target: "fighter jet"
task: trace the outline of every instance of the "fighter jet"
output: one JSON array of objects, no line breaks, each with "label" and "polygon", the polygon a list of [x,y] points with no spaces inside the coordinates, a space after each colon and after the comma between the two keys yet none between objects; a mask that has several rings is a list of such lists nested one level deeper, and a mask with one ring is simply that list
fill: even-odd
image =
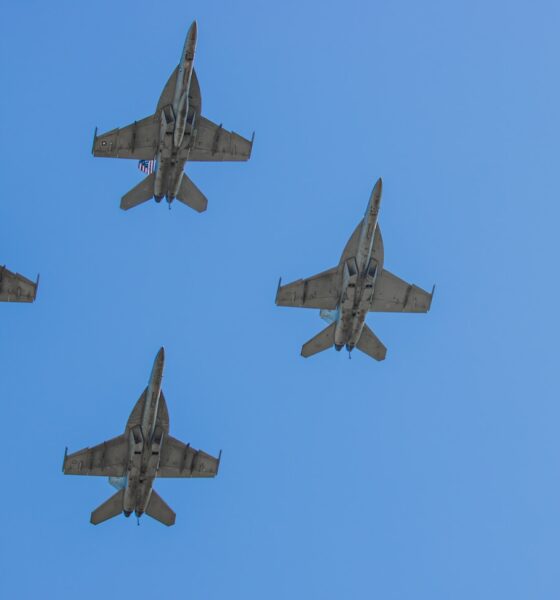
[{"label": "fighter jet", "polygon": [[339,351],[345,346],[349,353],[356,347],[376,360],[385,360],[386,348],[365,323],[367,312],[427,312],[430,308],[435,287],[431,294],[416,286],[409,284],[383,268],[384,251],[380,228],[377,223],[381,200],[382,182],[381,177],[374,186],[365,215],[354,231],[343,252],[338,266],[306,279],[301,279],[284,286],[279,283],[276,298],[276,305],[321,309],[320,316],[331,324],[303,346],[301,352],[302,356],[308,357],[334,346]]},{"label": "fighter jet", "polygon": [[38,276],[36,283],[30,280],[18,273],[13,273],[4,266],[0,267],[0,301],[11,302],[31,302],[35,301],[39,280]]},{"label": "fighter jet", "polygon": [[65,452],[63,470],[64,474],[103,476],[109,477],[109,483],[119,490],[115,494],[91,513],[91,523],[96,525],[122,513],[128,518],[134,511],[138,519],[144,512],[167,526],[174,525],[176,514],[152,488],[155,477],[214,477],[218,472],[221,455],[217,458],[196,450],[169,435],[169,414],[161,387],[164,363],[164,351],[162,347],[156,356],[148,385],[137,402],[128,420],[123,434],[91,448],[87,448],[69,455]]},{"label": "fighter jet", "polygon": [[201,115],[201,93],[196,73],[193,67],[197,37],[197,24],[195,20],[189,29],[179,63],[164,88],[154,114],[121,129],[115,129],[98,136],[96,128],[92,151],[93,155],[99,157],[139,159],[138,168],[148,176],[121,199],[121,208],[127,210],[153,198],[159,202],[165,197],[170,206],[175,198],[199,212],[206,211],[207,199],[183,171],[186,161],[246,161],[250,158],[254,137],[250,141],[233,132],[229,132]]}]

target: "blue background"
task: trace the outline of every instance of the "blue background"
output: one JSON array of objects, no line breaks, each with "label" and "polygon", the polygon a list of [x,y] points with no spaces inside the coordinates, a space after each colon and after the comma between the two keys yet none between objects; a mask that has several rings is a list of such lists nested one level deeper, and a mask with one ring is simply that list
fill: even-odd
[{"label": "blue background", "polygon": [[[30,277],[42,273],[35,305],[2,305],[0,353],[2,368],[2,492],[0,496],[0,595],[6,598],[115,598],[120,595],[204,599],[559,599],[558,561],[560,530],[558,364],[558,141],[560,132],[558,71],[560,10],[556,2],[479,1],[309,2],[6,2],[0,23],[2,208],[0,213],[1,263]],[[195,17],[200,25],[196,60],[205,116],[248,137],[256,129],[255,153],[247,164],[188,164],[187,173],[209,198],[208,212],[201,215],[177,203],[171,210],[151,202],[127,213],[119,210],[120,197],[142,178],[134,161],[93,159],[90,152],[94,126],[106,131],[151,114],[180,53],[188,26]],[[385,180],[381,217],[387,269],[423,287],[439,286],[429,315],[370,315],[367,322],[388,347],[387,361],[378,364],[364,355],[326,352],[304,361],[299,347],[325,326],[317,312],[274,307],[278,275],[289,281],[333,267],[364,209],[377,176]],[[154,521],[117,518],[98,527],[89,525],[89,512],[114,492],[104,478],[64,477],[60,470],[65,444],[73,451],[118,435],[146,383],[155,353],[164,344],[167,356],[164,384],[173,435],[213,454],[225,451],[217,479],[156,481],[156,489],[178,514],[176,527],[167,529]]]}]

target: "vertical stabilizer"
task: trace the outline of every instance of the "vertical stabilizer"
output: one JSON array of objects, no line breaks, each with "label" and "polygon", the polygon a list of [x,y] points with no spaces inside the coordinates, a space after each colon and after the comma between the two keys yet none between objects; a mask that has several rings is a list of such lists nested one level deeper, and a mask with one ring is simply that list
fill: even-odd
[{"label": "vertical stabilizer", "polygon": [[333,323],[323,330],[313,338],[303,345],[301,352],[301,355],[306,358],[334,346],[334,335],[336,324],[334,321]]},{"label": "vertical stabilizer", "polygon": [[154,194],[155,172],[154,172],[149,175],[122,197],[120,206],[122,210],[127,210],[147,201],[153,198]]},{"label": "vertical stabilizer", "polygon": [[204,195],[188,177],[185,173],[183,176],[176,197],[176,199],[198,212],[204,212],[207,208],[207,199]]},{"label": "vertical stabilizer", "polygon": [[367,325],[364,326],[356,347],[360,350],[376,360],[381,361],[385,359],[387,350],[385,346]]},{"label": "vertical stabilizer", "polygon": [[174,512],[156,492],[156,491],[152,489],[151,496],[145,511],[146,514],[167,526],[175,525],[176,514]]},{"label": "vertical stabilizer", "polygon": [[123,509],[124,489],[121,489],[104,503],[102,504],[92,512],[90,522],[95,525],[96,525],[112,518],[122,513]]}]

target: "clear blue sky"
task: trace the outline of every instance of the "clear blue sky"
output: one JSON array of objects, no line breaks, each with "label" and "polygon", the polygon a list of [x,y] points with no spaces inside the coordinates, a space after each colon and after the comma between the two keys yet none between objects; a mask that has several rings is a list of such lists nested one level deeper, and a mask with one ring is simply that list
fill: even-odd
[{"label": "clear blue sky", "polygon": [[[416,600],[558,600],[560,527],[560,406],[558,400],[558,184],[560,9],[557,2],[364,2],[14,2],[5,4],[0,22],[2,177],[0,262],[31,277],[42,273],[36,305],[1,305],[3,491],[0,495],[0,596],[7,598],[113,598],[129,596],[215,600],[353,599]],[[124,214],[119,198],[142,178],[134,162],[96,159],[89,154],[95,125],[105,131],[151,114],[180,53],[188,26],[195,17],[200,25],[196,59],[205,116],[244,135],[257,131],[253,157],[248,164],[192,164],[187,172],[209,199],[208,213],[150,203]],[[381,217],[387,268],[422,287],[439,286],[429,315],[371,315],[367,322],[389,348],[385,363],[329,351],[304,361],[300,346],[324,326],[315,311],[275,308],[274,297],[279,274],[288,281],[332,267],[362,213],[377,176],[385,180]],[[164,383],[173,435],[213,454],[224,450],[221,472],[215,480],[159,480],[155,488],[177,513],[177,526],[167,529],[152,520],[115,519],[96,528],[89,524],[89,512],[113,493],[104,478],[64,477],[60,470],[65,444],[73,451],[118,435],[147,380],[154,355],[162,344],[168,355]]]}]

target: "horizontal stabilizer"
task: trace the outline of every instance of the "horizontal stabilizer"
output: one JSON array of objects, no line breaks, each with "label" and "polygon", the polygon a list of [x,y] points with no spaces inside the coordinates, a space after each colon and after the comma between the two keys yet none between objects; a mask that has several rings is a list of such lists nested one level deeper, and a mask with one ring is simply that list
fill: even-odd
[{"label": "horizontal stabilizer", "polygon": [[334,335],[336,324],[336,322],[334,322],[302,346],[301,355],[306,358],[334,346]]},{"label": "horizontal stabilizer", "polygon": [[96,525],[119,515],[123,510],[124,489],[121,489],[107,500],[107,501],[94,510],[91,514],[90,522],[95,525]]},{"label": "horizontal stabilizer", "polygon": [[207,199],[201,191],[197,187],[184,173],[183,175],[180,186],[176,198],[180,201],[198,212],[204,212],[207,208]]},{"label": "horizontal stabilizer", "polygon": [[175,525],[176,516],[174,512],[152,488],[151,496],[146,509],[146,514],[167,526]]},{"label": "horizontal stabilizer", "polygon": [[122,197],[120,206],[122,210],[127,210],[136,206],[153,198],[154,194],[155,172],[149,175]]},{"label": "horizontal stabilizer", "polygon": [[381,361],[385,359],[387,350],[385,346],[367,325],[364,326],[356,347],[360,350],[376,360]]}]

